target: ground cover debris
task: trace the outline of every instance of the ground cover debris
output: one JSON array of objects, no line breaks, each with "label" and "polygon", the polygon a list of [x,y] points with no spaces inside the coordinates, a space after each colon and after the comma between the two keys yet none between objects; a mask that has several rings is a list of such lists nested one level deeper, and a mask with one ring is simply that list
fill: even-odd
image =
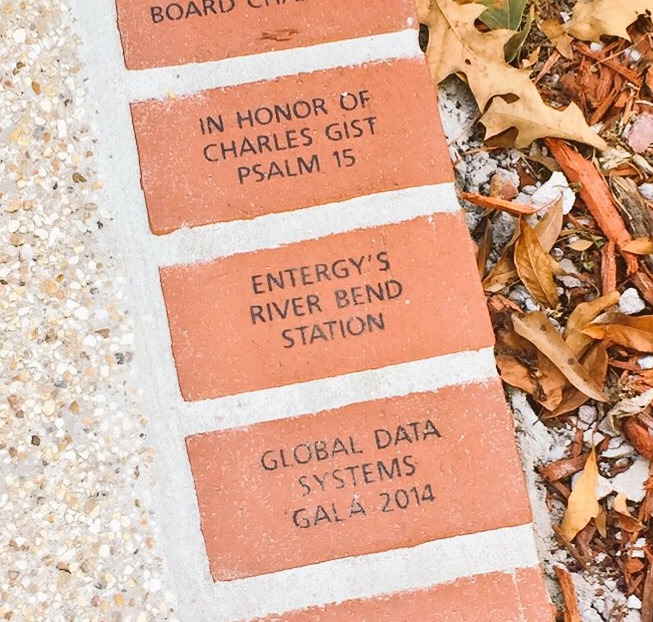
[{"label": "ground cover debris", "polygon": [[538,472],[541,498],[553,525],[555,539],[545,554],[549,576],[556,579],[560,620],[582,622],[653,622],[653,580],[651,538],[653,491],[650,462],[653,457],[653,191],[653,2],[538,0],[531,2],[492,0],[481,4],[451,0],[419,0],[423,44],[435,84],[440,88],[442,116],[469,225],[478,246],[478,264],[496,334],[496,352],[499,370],[510,396],[523,395],[539,435],[538,454],[530,456]]}]

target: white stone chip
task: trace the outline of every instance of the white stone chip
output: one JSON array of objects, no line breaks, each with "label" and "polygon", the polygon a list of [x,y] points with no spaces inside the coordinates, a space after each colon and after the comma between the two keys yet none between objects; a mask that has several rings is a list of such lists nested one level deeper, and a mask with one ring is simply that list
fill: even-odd
[{"label": "white stone chip", "polygon": [[612,488],[615,492],[624,494],[628,500],[635,502],[640,502],[644,499],[645,493],[644,485],[649,475],[649,462],[643,458],[638,457],[629,469],[615,476],[611,481]]},{"label": "white stone chip", "polygon": [[627,607],[631,609],[635,609],[638,610],[642,608],[642,602],[636,595],[633,595],[629,596],[626,602]]},{"label": "white stone chip", "polygon": [[562,195],[563,207],[563,213],[568,214],[571,210],[577,197],[571,188],[567,179],[563,173],[557,171],[552,174],[548,181],[543,184],[530,198],[530,202],[536,207],[541,207],[552,206]]},{"label": "white stone chip", "polygon": [[640,312],[644,310],[645,304],[639,295],[638,291],[633,288],[628,288],[621,294],[618,305],[621,313],[628,315],[632,315]]}]

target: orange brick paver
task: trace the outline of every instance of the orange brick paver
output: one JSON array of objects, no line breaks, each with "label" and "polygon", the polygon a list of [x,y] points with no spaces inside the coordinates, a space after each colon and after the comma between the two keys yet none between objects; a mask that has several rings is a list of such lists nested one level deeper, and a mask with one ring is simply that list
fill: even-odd
[{"label": "orange brick paver", "polygon": [[453,180],[453,174],[437,113],[436,99],[424,63],[415,58],[285,77],[276,80],[207,91],[172,100],[150,100],[132,104],[132,113],[141,165],[142,179],[152,231],[159,235],[183,227],[254,218],[258,216],[339,201],[368,194]]},{"label": "orange brick paver", "polygon": [[409,19],[415,28],[414,0],[332,0],[328,2],[310,0],[117,0],[118,19],[127,66],[130,70],[224,59],[229,57],[310,45],[401,30],[409,26]]},{"label": "orange brick paver", "polygon": [[440,538],[529,523],[529,507],[512,432],[512,420],[507,412],[499,379],[483,384],[450,387],[439,391],[364,403],[307,416],[258,424],[250,427],[197,435],[186,440],[197,491],[204,537],[214,580],[227,580],[281,570],[337,558],[412,546]]},{"label": "orange brick paver", "polygon": [[[369,599],[349,601],[339,604],[270,616],[254,622],[553,622],[555,617],[553,608],[549,602],[543,587],[542,575],[540,569],[529,569],[514,576],[507,573],[494,573],[466,578],[427,589],[407,592]],[[524,608],[524,599],[536,591],[542,598],[538,609]]]},{"label": "orange brick paver", "polygon": [[439,214],[401,223],[340,234],[278,248],[243,254],[209,262],[161,269],[161,278],[171,329],[173,350],[182,393],[186,400],[199,400],[278,386],[490,346],[494,340],[465,223],[461,214]]}]

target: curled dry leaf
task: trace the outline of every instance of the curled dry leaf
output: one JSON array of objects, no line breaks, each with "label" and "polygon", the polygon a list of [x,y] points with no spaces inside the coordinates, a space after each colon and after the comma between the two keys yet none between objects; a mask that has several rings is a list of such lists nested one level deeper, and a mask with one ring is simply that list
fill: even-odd
[{"label": "curled dry leaf", "polygon": [[590,41],[599,42],[602,36],[615,36],[630,40],[627,29],[640,15],[653,13],[653,0],[600,0],[586,1],[580,0],[574,7],[572,18],[565,26],[565,31],[579,39]]},{"label": "curled dry leaf", "polygon": [[566,379],[540,351],[532,344],[512,331],[500,330],[497,335],[496,350],[497,365],[503,381],[526,392],[548,410],[554,409],[561,402],[563,395],[563,390],[567,383]]},{"label": "curled dry leaf", "polygon": [[540,475],[550,482],[555,482],[570,477],[583,469],[587,460],[587,454],[582,454],[575,457],[562,459],[543,467],[538,468]]},{"label": "curled dry leaf", "polygon": [[[505,62],[504,47],[514,35],[513,30],[493,30],[484,34],[475,28],[474,23],[487,8],[480,4],[460,4],[454,0],[418,0],[418,12],[421,23],[428,25],[430,35],[426,55],[433,80],[438,83],[453,74],[464,75],[481,111],[487,113],[482,121],[488,131],[488,137],[494,136],[514,127],[517,131],[517,146],[526,146],[537,138],[553,136],[586,143],[605,150],[608,146],[587,124],[579,108],[574,103],[562,112],[546,105],[529,77],[529,72],[513,68]],[[517,98],[514,103],[508,105],[502,97]]]},{"label": "curled dry leaf", "polygon": [[520,316],[516,314],[512,317],[515,332],[532,343],[553,363],[572,385],[589,397],[598,401],[605,402],[607,398],[601,389],[579,362],[561,336],[542,312],[534,312]]},{"label": "curled dry leaf", "polygon": [[645,255],[653,253],[653,239],[650,237],[641,237],[636,239],[635,239],[624,246],[623,249],[625,252],[629,252],[638,255]]},{"label": "curled dry leaf", "polygon": [[605,538],[607,537],[607,514],[605,510],[601,508],[598,516],[594,519],[597,529],[602,537]]},{"label": "curled dry leaf", "polygon": [[636,533],[642,530],[644,526],[639,520],[632,516],[627,506],[627,498],[625,494],[619,493],[615,498],[613,504],[613,508],[616,513],[621,529],[632,533]]},{"label": "curled dry leaf", "polygon": [[483,281],[483,287],[486,292],[491,293],[496,293],[511,285],[518,280],[517,273],[512,256],[514,248],[510,247],[504,253]]},{"label": "curled dry leaf", "polygon": [[599,297],[591,301],[579,304],[569,316],[565,330],[565,338],[574,332],[581,330],[596,319],[601,313],[614,306],[619,302],[620,296],[618,292],[612,292],[604,296]]},{"label": "curled dry leaf", "polygon": [[560,531],[562,536],[568,541],[572,541],[581,530],[585,528],[591,519],[598,517],[600,509],[597,497],[598,469],[595,450],[593,449],[589,455],[582,474],[578,479],[568,500],[568,506],[562,522]]},{"label": "curled dry leaf", "polygon": [[653,315],[633,317],[618,313],[610,313],[604,318],[585,327],[581,332],[595,339],[606,340],[643,353],[653,353]]},{"label": "curled dry leaf", "polygon": [[562,230],[563,222],[563,201],[561,196],[548,210],[547,212],[534,228],[535,233],[541,245],[545,252],[549,253],[558,239]]},{"label": "curled dry leaf", "polygon": [[579,304],[569,316],[563,335],[566,342],[575,356],[579,359],[591,344],[593,340],[590,336],[583,334],[581,331],[597,318],[602,313],[618,304],[620,296],[616,290],[612,292],[588,302]]},{"label": "curled dry leaf", "polygon": [[544,249],[533,229],[525,221],[520,221],[520,235],[515,244],[514,261],[519,277],[532,296],[541,304],[550,308],[556,308],[559,303],[553,271],[553,260]]},{"label": "curled dry leaf", "polygon": [[[601,343],[596,343],[581,360],[582,365],[589,373],[599,386],[604,385],[607,375],[609,360],[606,347]],[[557,417],[576,410],[588,401],[589,397],[572,386],[568,386],[564,391],[561,401],[550,413],[549,417]]]},{"label": "curled dry leaf", "polygon": [[[483,287],[486,292],[495,293],[514,283],[518,277],[514,261],[514,244],[520,233],[519,227],[512,239],[507,245],[497,263],[483,281]],[[550,252],[559,237],[563,224],[563,207],[561,198],[550,208],[534,229],[536,236],[545,252]]]}]

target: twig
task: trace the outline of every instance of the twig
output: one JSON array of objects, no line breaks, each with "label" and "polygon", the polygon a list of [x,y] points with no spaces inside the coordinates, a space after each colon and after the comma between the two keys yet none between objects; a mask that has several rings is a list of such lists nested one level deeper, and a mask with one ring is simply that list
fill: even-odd
[{"label": "twig", "polygon": [[556,565],[555,572],[560,584],[562,594],[565,606],[564,618],[564,622],[582,622],[575,590],[571,576],[567,571]]},{"label": "twig", "polygon": [[[617,248],[621,249],[633,239],[626,227],[617,209],[616,204],[607,184],[593,163],[588,161],[568,144],[559,139],[547,138],[546,143],[565,174],[570,181],[580,185],[580,194],[597,223],[608,239],[616,244]],[[621,251],[626,262],[628,274],[632,276],[638,269],[638,262],[636,257],[630,253]]]},{"label": "twig", "polygon": [[593,51],[587,46],[581,43],[577,43],[575,47],[582,54],[606,66],[623,76],[637,87],[641,87],[642,83],[639,75],[635,72],[625,67],[611,58],[603,58],[601,54]]},{"label": "twig", "polygon": [[602,261],[601,266],[602,294],[606,295],[616,290],[617,288],[617,268],[615,252],[615,242],[611,240],[605,244],[601,250]]},{"label": "twig", "polygon": [[[615,177],[610,180],[610,185],[619,208],[631,233],[636,237],[653,237],[653,220],[650,210],[638,189],[633,179]],[[642,257],[649,270],[653,270],[653,258],[649,255]]]},{"label": "twig", "polygon": [[547,481],[554,482],[569,477],[582,470],[587,460],[588,454],[582,454],[577,457],[562,459],[545,466],[538,467],[538,471]]},{"label": "twig", "polygon": [[561,57],[559,50],[555,50],[552,54],[547,60],[541,69],[534,81],[534,84],[537,85],[540,80],[547,74]]},{"label": "twig", "polygon": [[483,208],[494,209],[504,211],[517,216],[534,214],[537,210],[533,206],[519,204],[495,197],[489,197],[473,193],[465,192],[460,192],[458,197]]},{"label": "twig", "polygon": [[653,622],[653,565],[649,558],[649,566],[643,590],[642,609],[642,615],[641,622]]}]

